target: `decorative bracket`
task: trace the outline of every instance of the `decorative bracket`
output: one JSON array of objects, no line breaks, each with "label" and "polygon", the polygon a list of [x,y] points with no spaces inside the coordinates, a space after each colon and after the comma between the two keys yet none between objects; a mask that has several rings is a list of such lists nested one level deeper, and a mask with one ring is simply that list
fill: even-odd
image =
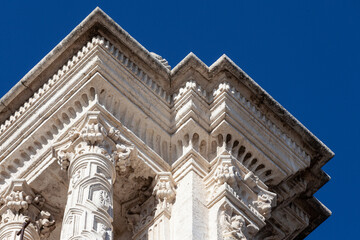
[{"label": "decorative bracket", "polygon": [[158,174],[155,179],[156,183],[155,188],[154,186],[153,194],[158,202],[157,206],[156,215],[157,215],[162,211],[166,210],[170,212],[176,196],[176,185],[173,178],[172,177],[171,173],[167,172],[163,172]]}]

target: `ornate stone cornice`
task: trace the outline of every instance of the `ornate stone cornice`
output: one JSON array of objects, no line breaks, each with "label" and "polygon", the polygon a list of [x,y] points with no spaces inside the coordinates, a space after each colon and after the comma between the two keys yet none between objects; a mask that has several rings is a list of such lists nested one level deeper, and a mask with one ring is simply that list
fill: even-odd
[{"label": "ornate stone cornice", "polygon": [[[330,212],[317,202],[311,203],[314,192],[329,179],[320,168],[334,154],[225,55],[209,67],[191,53],[171,71],[165,60],[147,51],[100,10],[96,10],[89,18],[31,72],[1,101],[0,110],[4,115],[0,117],[0,186],[3,192],[13,178],[23,178],[35,185],[54,174],[62,184],[65,173],[59,171],[56,160],[69,176],[68,201],[64,222],[63,239],[68,239],[76,222],[86,218],[93,226],[84,226],[80,232],[94,235],[101,238],[110,237],[113,231],[113,210],[121,208],[122,212],[117,220],[128,223],[134,240],[143,239],[148,230],[165,229],[169,240],[170,230],[164,227],[174,224],[175,232],[179,230],[179,223],[189,222],[186,228],[190,229],[188,238],[202,239],[209,236],[219,218],[223,227],[220,232],[223,239],[251,239],[273,220],[277,225],[288,225],[287,221],[282,219],[283,212],[294,222],[299,218],[298,229],[290,229],[293,235],[285,234],[288,238],[311,231]],[[44,236],[54,223],[47,212],[40,211],[41,199],[24,185],[24,191],[13,191],[4,194],[2,209],[3,219],[20,220],[37,218],[31,224],[31,229]],[[55,189],[55,183],[44,182],[41,192]],[[151,179],[145,189],[137,189],[143,179]],[[306,180],[293,178],[300,171],[308,176]],[[61,193],[66,193],[67,184],[63,184]],[[189,186],[193,192],[189,195],[185,186]],[[189,216],[182,216],[182,212],[186,208]],[[121,191],[130,189],[129,197]],[[196,214],[205,217],[196,220]],[[114,184],[124,185],[114,189]],[[195,228],[198,235],[191,235]],[[115,231],[127,231],[120,227]]]},{"label": "ornate stone cornice", "polygon": [[191,90],[195,91],[209,103],[215,100],[222,92],[227,92],[240,102],[244,107],[269,129],[271,130],[273,134],[283,141],[289,148],[308,162],[310,161],[310,157],[297,143],[281,130],[256,107],[252,102],[248,100],[228,82],[220,83],[217,88],[214,89],[211,94],[201,87],[202,86],[193,80],[188,81],[183,88],[180,88],[178,92],[170,96],[157,84],[138,66],[127,57],[113,44],[108,40],[99,35],[94,37],[55,74],[17,111],[7,120],[0,126],[0,135],[19,118],[44,95],[51,88],[85,56],[89,52],[96,46],[100,46],[107,50],[111,54],[150,89],[162,99],[169,104],[172,100],[176,101],[187,92]]}]

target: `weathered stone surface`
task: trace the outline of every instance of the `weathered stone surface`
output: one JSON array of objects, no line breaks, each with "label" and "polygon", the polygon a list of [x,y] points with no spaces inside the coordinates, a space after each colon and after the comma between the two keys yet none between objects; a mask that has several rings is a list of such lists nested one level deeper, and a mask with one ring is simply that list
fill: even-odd
[{"label": "weathered stone surface", "polygon": [[[30,239],[174,239],[220,240],[241,239],[302,239],[329,216],[331,212],[312,196],[329,178],[320,168],[333,156],[332,152],[225,55],[209,67],[191,53],[172,70],[165,59],[145,49],[101,10],[97,8],[7,94],[0,101],[0,188],[3,198],[0,232],[4,239],[10,238],[26,219],[31,220],[26,236]],[[37,193],[46,202],[41,206],[33,201]],[[14,190],[14,183],[18,183],[24,190]],[[15,224],[9,224],[9,215]]]}]

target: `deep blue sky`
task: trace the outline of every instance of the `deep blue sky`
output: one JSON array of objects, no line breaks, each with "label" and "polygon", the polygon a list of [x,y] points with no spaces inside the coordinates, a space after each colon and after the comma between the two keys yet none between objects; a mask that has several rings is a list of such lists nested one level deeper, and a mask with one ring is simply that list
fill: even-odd
[{"label": "deep blue sky", "polygon": [[209,66],[224,53],[225,53],[320,139],[335,152],[336,156],[323,168],[333,179],[315,195],[326,205],[334,214],[306,239],[359,239],[360,213],[356,200],[360,199],[358,173],[360,166],[357,152],[360,135],[360,102],[358,97],[360,70],[360,1],[313,1],[245,1],[241,0],[203,1],[189,0],[175,1],[63,1],[56,3],[52,1],[2,1],[0,20],[0,59],[1,83],[0,96],[4,95],[17,82],[98,5],[147,49],[163,56],[174,66],[192,51]]}]

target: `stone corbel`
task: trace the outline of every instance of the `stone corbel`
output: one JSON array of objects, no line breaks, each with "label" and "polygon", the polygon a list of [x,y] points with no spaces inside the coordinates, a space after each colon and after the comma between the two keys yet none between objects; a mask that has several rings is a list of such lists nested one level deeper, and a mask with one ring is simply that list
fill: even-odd
[{"label": "stone corbel", "polygon": [[29,221],[30,223],[27,229],[29,236],[33,239],[47,238],[52,230],[55,228],[55,222],[50,213],[42,209],[45,201],[41,195],[36,195],[33,191],[27,184],[25,180],[12,180],[6,192],[1,197],[1,203],[2,205],[0,209],[1,220],[0,225],[0,237],[2,240],[5,235],[13,234],[10,232],[16,232],[20,230],[23,223]]},{"label": "stone corbel", "polygon": [[232,192],[236,197],[240,187],[240,185],[243,179],[242,175],[244,175],[242,171],[237,167],[234,159],[229,155],[220,155],[212,171],[205,177],[204,181],[206,182],[207,188],[209,192],[209,201],[211,201],[215,198],[222,192],[228,190]]},{"label": "stone corbel", "polygon": [[253,201],[253,205],[258,212],[267,219],[271,216],[271,208],[276,206],[277,195],[274,193],[267,190],[267,186],[259,180],[259,178],[252,173],[254,172],[249,172],[245,175],[244,180],[244,182],[252,189],[257,196]]},{"label": "stone corbel", "polygon": [[157,175],[155,180],[156,184],[153,191],[153,194],[156,198],[157,202],[157,206],[156,215],[157,215],[162,211],[167,210],[170,214],[172,206],[175,200],[176,194],[176,185],[172,177],[171,173],[168,172],[164,172]]}]

